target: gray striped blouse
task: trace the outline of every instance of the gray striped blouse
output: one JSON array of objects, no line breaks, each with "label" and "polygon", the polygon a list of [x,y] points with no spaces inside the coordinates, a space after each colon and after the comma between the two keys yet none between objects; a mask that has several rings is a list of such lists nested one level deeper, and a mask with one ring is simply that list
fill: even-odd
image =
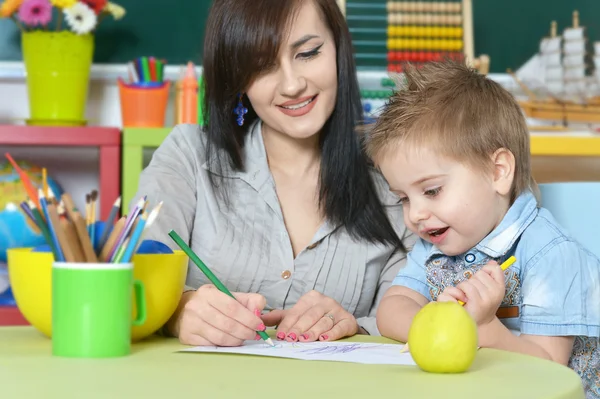
[{"label": "gray striped blouse", "polygon": [[[391,247],[353,240],[345,230],[326,222],[319,229],[308,246],[294,258],[263,144],[260,120],[251,127],[245,143],[245,171],[227,170],[223,172],[226,183],[230,185],[230,207],[224,206],[218,198],[208,178],[208,173],[216,173],[215,167],[205,162],[204,149],[205,135],[197,125],[178,125],[154,153],[150,163],[141,174],[138,192],[132,203],[147,194],[151,207],[163,200],[163,207],[157,221],[149,230],[145,238],[161,241],[173,248],[177,247],[167,234],[172,228],[178,233],[231,291],[252,292],[259,293],[266,297],[268,309],[284,309],[292,307],[302,295],[314,289],[334,299],[357,318],[359,324],[372,335],[379,335],[375,319],[377,305],[405,260],[405,252],[393,252]],[[378,191],[398,235],[403,238],[407,234],[402,217],[402,210],[380,175],[373,171]],[[196,289],[208,281],[198,268],[190,262],[185,289]]]}]

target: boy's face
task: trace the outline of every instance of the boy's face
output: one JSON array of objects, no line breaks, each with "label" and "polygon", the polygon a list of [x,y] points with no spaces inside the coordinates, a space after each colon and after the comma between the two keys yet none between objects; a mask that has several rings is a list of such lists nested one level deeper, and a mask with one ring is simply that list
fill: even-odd
[{"label": "boy's face", "polygon": [[465,253],[476,245],[500,223],[508,209],[504,185],[497,178],[497,172],[493,170],[486,171],[474,169],[466,165],[425,149],[401,149],[390,151],[378,160],[379,166],[391,189],[398,197],[403,206],[404,220],[407,227],[423,239],[433,244],[446,255],[451,256]]}]

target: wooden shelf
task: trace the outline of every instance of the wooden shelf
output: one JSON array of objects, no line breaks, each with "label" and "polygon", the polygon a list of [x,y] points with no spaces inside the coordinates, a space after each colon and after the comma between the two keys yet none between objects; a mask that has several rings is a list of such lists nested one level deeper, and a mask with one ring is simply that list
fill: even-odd
[{"label": "wooden shelf", "polygon": [[531,153],[535,156],[584,156],[589,157],[600,156],[600,135],[589,133],[537,133],[531,133]]}]

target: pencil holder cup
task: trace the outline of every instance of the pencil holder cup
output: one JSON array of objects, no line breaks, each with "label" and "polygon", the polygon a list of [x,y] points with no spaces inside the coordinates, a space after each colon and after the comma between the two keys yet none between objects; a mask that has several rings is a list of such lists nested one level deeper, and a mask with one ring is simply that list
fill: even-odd
[{"label": "pencil holder cup", "polygon": [[[153,334],[168,321],[176,309],[184,289],[188,263],[188,259],[183,251],[174,251],[170,253],[137,253],[132,257],[133,269],[133,279],[143,282],[146,311],[146,319],[143,325],[131,325],[131,341],[136,342]],[[53,255],[49,252],[37,252],[29,248],[14,248],[7,251],[9,280],[16,304],[26,320],[39,331],[47,337],[53,337],[52,315],[53,277]],[[138,314],[137,305],[134,292],[131,292],[131,310],[129,320],[136,318]],[[156,251],[153,245],[142,244],[139,250]]]},{"label": "pencil holder cup", "polygon": [[[143,282],[133,279],[133,263],[77,263],[55,262],[52,267],[52,352],[54,356],[92,358],[115,357],[129,355],[131,347],[131,326],[142,326],[146,319],[146,306]],[[137,304],[137,316],[132,320],[132,290]]]},{"label": "pencil holder cup", "polygon": [[169,94],[170,84],[168,81],[159,86],[153,87],[154,86],[142,87],[128,85],[119,79],[118,83],[121,109],[122,123],[124,127],[163,127],[165,119]]},{"label": "pencil holder cup", "polygon": [[94,46],[94,36],[90,34],[84,35],[78,35],[72,32],[65,31],[59,32],[33,31],[22,33],[22,45],[29,101],[30,117],[26,122],[31,125],[56,125],[71,126],[82,125],[86,123],[84,118]]}]

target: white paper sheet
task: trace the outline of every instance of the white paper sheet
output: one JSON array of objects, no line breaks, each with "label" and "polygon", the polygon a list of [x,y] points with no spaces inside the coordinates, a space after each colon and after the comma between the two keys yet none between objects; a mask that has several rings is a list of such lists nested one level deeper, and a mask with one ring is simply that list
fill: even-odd
[{"label": "white paper sheet", "polygon": [[306,343],[277,341],[275,347],[270,346],[262,341],[247,341],[240,347],[201,346],[182,350],[182,352],[202,352],[239,354],[311,360],[348,362],[368,364],[416,365],[410,353],[399,353],[404,345],[352,342],[314,342]]}]

